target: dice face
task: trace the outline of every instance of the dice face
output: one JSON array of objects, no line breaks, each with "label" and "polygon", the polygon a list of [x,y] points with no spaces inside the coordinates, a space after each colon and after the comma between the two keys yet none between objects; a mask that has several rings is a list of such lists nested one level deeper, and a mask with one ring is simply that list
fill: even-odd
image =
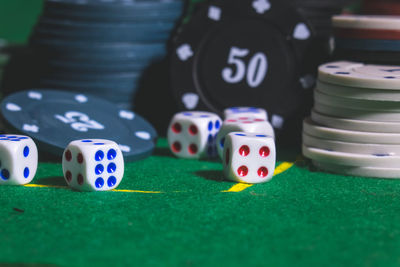
[{"label": "dice face", "polygon": [[117,187],[123,178],[124,170],[124,162],[122,153],[117,144],[112,141],[101,139],[74,140],[65,148],[63,155],[62,162],[64,177],[69,186],[74,189],[80,191],[102,191],[111,190]]},{"label": "dice face", "polygon": [[216,136],[220,129],[222,123],[220,117],[214,113],[197,111],[193,111],[189,112],[185,112],[177,113],[172,119],[168,129],[167,137],[170,149],[175,156],[183,158],[195,158],[195,159],[208,157],[212,157],[216,155]]},{"label": "dice face", "polygon": [[251,134],[240,132],[234,132],[228,134],[226,137],[225,145],[223,153],[224,154],[223,159],[224,173],[227,178],[233,181],[249,183],[261,183],[266,182],[272,179],[275,168],[276,158],[276,152],[274,139],[272,137],[262,134]]},{"label": "dice face", "polygon": [[26,136],[18,135],[0,135],[0,185],[17,185],[26,184],[32,181],[36,173],[38,162],[38,151],[36,146],[32,139]]},{"label": "dice face", "polygon": [[262,119],[268,121],[268,116],[266,110],[265,110],[261,108],[249,107],[232,107],[224,110],[224,118],[225,120],[230,119],[237,119],[245,117],[253,117],[258,119]]},{"label": "dice face", "polygon": [[222,160],[225,138],[228,133],[233,132],[259,133],[274,137],[274,130],[269,122],[262,119],[257,118],[253,117],[243,117],[235,119],[228,119],[224,121],[220,131],[217,136],[216,141],[218,154]]}]

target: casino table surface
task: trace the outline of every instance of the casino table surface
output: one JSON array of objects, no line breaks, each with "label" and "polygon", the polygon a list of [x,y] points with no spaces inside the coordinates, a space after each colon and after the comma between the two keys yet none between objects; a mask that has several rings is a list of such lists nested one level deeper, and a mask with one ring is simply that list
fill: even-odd
[{"label": "casino table surface", "polygon": [[117,190],[106,192],[83,193],[70,190],[63,179],[61,164],[40,162],[36,177],[32,183],[25,186],[0,186],[0,243],[1,247],[0,265],[7,263],[41,264],[63,266],[157,265],[162,266],[282,266],[319,266],[324,265],[347,266],[399,266],[400,240],[400,183],[395,180],[371,179],[322,173],[315,170],[295,151],[278,149],[278,161],[274,179],[265,184],[253,185],[231,183],[223,179],[222,166],[219,161],[202,161],[179,159],[172,156],[168,149],[166,140],[162,137],[153,156],[144,160],[126,164],[124,178]]},{"label": "casino table surface", "polygon": [[[224,180],[220,161],[177,159],[168,151],[166,138],[160,138],[153,156],[141,161],[126,164],[124,179],[116,191],[83,193],[70,190],[62,177],[62,168],[59,162],[40,161],[36,177],[32,183],[24,186],[0,186],[0,266],[222,266],[400,266],[400,183],[396,180],[372,179],[323,173],[312,167],[295,148],[277,148],[278,160],[274,178],[268,183],[255,185],[239,184]],[[0,37],[16,42],[25,42],[31,26],[40,10],[40,1],[26,0],[0,1]]]}]

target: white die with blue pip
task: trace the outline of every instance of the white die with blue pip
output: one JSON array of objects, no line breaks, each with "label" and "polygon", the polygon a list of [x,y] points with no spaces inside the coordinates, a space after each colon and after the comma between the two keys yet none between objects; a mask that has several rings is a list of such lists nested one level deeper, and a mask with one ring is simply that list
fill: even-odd
[{"label": "white die with blue pip", "polygon": [[102,139],[84,139],[70,142],[64,151],[62,160],[62,164],[64,177],[68,185],[72,188],[79,191],[103,191],[115,189],[118,186],[122,179],[124,174],[124,161],[122,153],[118,145],[113,141]]},{"label": "white die with blue pip", "polygon": [[266,110],[261,108],[251,107],[229,107],[231,108],[226,108],[224,111],[224,119],[235,119],[243,117],[252,117],[265,120],[268,121],[268,115]]},{"label": "white die with blue pip", "polygon": [[242,117],[238,118],[230,118],[225,120],[217,136],[216,142],[217,144],[217,150],[220,157],[222,160],[225,138],[228,133],[233,132],[259,133],[274,137],[275,138],[274,130],[271,124],[266,120],[254,117]]},{"label": "white die with blue pip", "polygon": [[223,164],[225,177],[230,180],[238,182],[251,183],[263,183],[272,179],[274,173],[276,161],[276,151],[274,139],[270,136],[263,134],[254,133],[232,132],[227,135],[225,139],[225,144],[223,154]]},{"label": "white die with blue pip", "polygon": [[26,184],[32,181],[36,173],[38,162],[38,151],[34,141],[30,137],[21,135],[2,134],[0,137],[0,185],[19,185]]},{"label": "white die with blue pip", "polygon": [[167,137],[170,149],[174,155],[181,158],[196,159],[216,156],[216,136],[220,129],[222,122],[221,118],[217,115],[211,112],[195,111],[182,112],[175,114],[170,123],[168,130]]}]

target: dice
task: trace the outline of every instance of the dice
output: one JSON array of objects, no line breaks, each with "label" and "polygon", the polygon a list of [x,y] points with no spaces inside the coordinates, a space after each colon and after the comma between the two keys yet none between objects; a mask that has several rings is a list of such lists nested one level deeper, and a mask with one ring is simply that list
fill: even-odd
[{"label": "dice", "polygon": [[274,139],[270,136],[254,133],[254,134],[239,132],[230,132],[225,139],[225,144],[223,152],[223,160],[224,174],[229,180],[247,183],[261,183],[269,181],[273,176],[276,160],[276,152]]},{"label": "dice", "polygon": [[216,142],[217,146],[217,150],[220,157],[222,160],[224,145],[225,137],[228,133],[233,132],[259,133],[274,137],[274,130],[270,123],[263,119],[252,117],[242,117],[235,119],[228,119],[224,121],[222,126],[217,136]]},{"label": "dice", "polygon": [[261,108],[249,107],[231,107],[224,110],[224,116],[225,120],[228,119],[237,119],[243,117],[254,117],[260,119],[262,119],[268,121],[267,111]]},{"label": "dice", "polygon": [[112,141],[101,139],[85,139],[73,141],[68,145],[64,151],[62,159],[62,165],[64,177],[68,185],[72,188],[79,191],[102,191],[111,190],[117,187],[123,178],[124,170],[124,162],[122,153],[117,144]]},{"label": "dice", "polygon": [[18,135],[2,134],[0,137],[0,185],[19,185],[26,184],[32,181],[36,173],[38,162],[38,150],[33,140],[26,136]]},{"label": "dice", "polygon": [[191,111],[189,112],[183,112],[175,114],[170,123],[168,130],[167,137],[170,149],[175,156],[182,158],[195,159],[216,156],[216,136],[220,129],[222,121],[218,115],[209,112],[195,111]]}]

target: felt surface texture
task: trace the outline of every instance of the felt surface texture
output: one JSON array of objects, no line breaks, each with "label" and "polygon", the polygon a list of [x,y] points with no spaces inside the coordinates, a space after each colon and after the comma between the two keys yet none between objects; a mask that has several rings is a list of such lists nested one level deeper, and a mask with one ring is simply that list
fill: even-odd
[{"label": "felt surface texture", "polygon": [[[202,161],[178,159],[168,153],[166,139],[161,139],[154,156],[141,161],[127,164],[125,176],[118,189],[150,191],[159,191],[163,193],[119,192],[100,192],[88,193],[76,192],[66,188],[62,176],[61,163],[41,163],[33,183],[56,187],[0,186],[0,263],[47,264],[61,266],[107,266],[111,265],[172,266],[243,266],[289,265],[294,266],[319,266],[324,265],[347,266],[394,266],[399,264],[400,241],[399,212],[400,202],[399,197],[400,183],[395,180],[371,179],[330,174],[314,171],[299,160],[296,165],[264,184],[254,185],[241,192],[221,192],[235,185],[223,179],[222,166],[219,161]],[[278,149],[278,162],[295,160],[295,153],[284,154]]]}]

